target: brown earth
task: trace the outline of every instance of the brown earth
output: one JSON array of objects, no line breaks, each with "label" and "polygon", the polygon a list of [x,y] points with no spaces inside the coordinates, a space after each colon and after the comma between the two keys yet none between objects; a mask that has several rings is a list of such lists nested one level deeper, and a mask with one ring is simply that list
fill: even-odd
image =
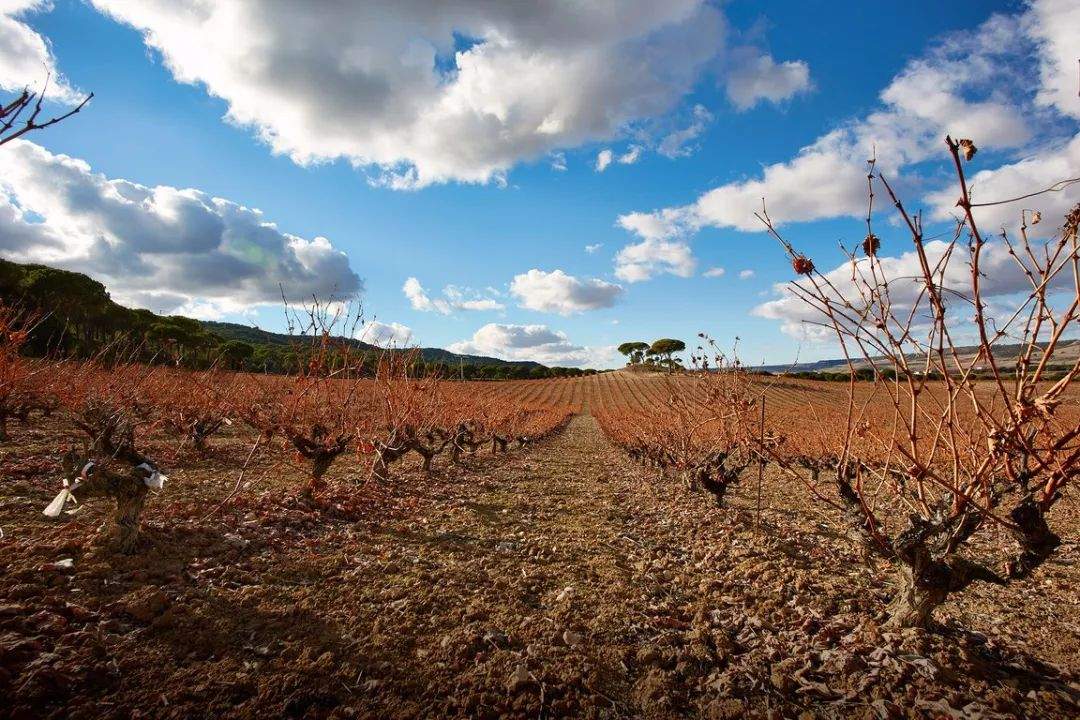
[{"label": "brown earth", "polygon": [[745,480],[723,507],[630,462],[606,441],[587,413],[546,442],[503,458],[478,457],[427,478],[412,467],[386,486],[356,485],[358,467],[339,462],[328,494],[313,508],[294,497],[300,475],[284,465],[257,465],[237,497],[206,519],[231,489],[246,449],[237,437],[222,445],[215,459],[178,462],[165,492],[149,503],[142,549],[133,558],[116,555],[100,530],[107,508],[90,504],[57,524],[39,514],[55,491],[56,429],[19,430],[0,462],[0,718],[245,717],[788,717],[1076,717],[1080,710],[1080,638],[1075,503],[1061,503],[1067,545],[1027,583],[1004,588],[977,587],[943,607],[934,632],[883,633],[877,628],[889,592],[887,567],[869,568],[819,509],[804,504],[779,477],[765,476],[762,524],[755,527],[756,481]]}]

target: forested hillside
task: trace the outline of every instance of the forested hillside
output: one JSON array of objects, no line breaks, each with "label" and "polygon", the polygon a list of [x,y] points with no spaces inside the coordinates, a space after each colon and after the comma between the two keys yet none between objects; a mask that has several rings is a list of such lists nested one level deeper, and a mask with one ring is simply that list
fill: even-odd
[{"label": "forested hillside", "polygon": [[[36,326],[25,349],[33,355],[58,354],[68,357],[89,358],[118,345],[128,352],[136,352],[140,360],[176,363],[193,368],[222,367],[227,369],[282,373],[297,365],[307,346],[300,337],[266,331],[253,326],[160,315],[148,310],[128,308],[112,300],[105,286],[83,274],[38,264],[22,264],[0,259],[0,301],[38,316]],[[594,372],[571,368],[550,368],[532,361],[507,361],[492,357],[456,354],[439,348],[422,348],[407,351],[417,353],[416,371],[420,374],[438,374],[469,379],[515,379],[574,376]],[[374,345],[353,339],[347,341],[353,348],[371,354],[372,358],[387,351]]]}]

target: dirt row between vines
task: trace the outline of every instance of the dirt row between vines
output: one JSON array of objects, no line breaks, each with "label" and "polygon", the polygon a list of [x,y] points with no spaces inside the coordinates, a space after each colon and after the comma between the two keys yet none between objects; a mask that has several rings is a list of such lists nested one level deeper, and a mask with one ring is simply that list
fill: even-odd
[{"label": "dirt row between vines", "polygon": [[95,533],[105,508],[91,505],[60,526],[42,520],[39,510],[55,491],[50,472],[4,479],[0,494],[0,697],[0,717],[598,717],[1076,717],[1080,687],[1076,546],[1071,543],[1026,586],[978,590],[947,606],[936,632],[881,633],[877,621],[889,588],[886,567],[868,573],[860,556],[777,478],[766,477],[764,523],[754,528],[756,494],[752,482],[738,489],[725,508],[631,463],[604,439],[591,415],[578,415],[561,434],[504,460],[470,459],[466,469],[444,469],[430,479],[410,470],[389,486],[349,490],[353,478],[339,472],[333,493],[315,509],[291,498],[286,477],[245,492],[209,520],[200,520],[231,486],[235,474],[208,462],[185,472],[149,507],[144,549],[132,559],[112,555]]}]

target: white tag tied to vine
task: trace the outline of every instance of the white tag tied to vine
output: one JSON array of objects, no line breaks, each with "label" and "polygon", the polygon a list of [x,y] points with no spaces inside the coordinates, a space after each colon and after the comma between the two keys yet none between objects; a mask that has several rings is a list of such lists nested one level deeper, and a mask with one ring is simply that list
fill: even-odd
[{"label": "white tag tied to vine", "polygon": [[68,501],[77,502],[72,491],[77,487],[81,481],[87,479],[89,474],[97,464],[92,461],[88,461],[81,469],[79,475],[75,480],[74,486],[70,485],[68,479],[63,479],[63,488],[44,510],[43,514],[48,517],[53,518],[59,517]]}]

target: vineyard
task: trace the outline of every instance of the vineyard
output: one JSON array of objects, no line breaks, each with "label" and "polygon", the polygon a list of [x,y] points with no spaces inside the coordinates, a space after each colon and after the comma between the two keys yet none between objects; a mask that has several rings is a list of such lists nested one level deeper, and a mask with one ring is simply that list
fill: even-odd
[{"label": "vineyard", "polygon": [[[792,262],[791,290],[843,350],[849,371],[843,383],[754,372],[704,334],[683,371],[668,337],[651,345],[665,362],[584,377],[476,383],[420,372],[411,353],[358,354],[349,342],[359,318],[334,303],[290,310],[296,363],[285,375],[196,369],[117,342],[88,360],[23,353],[41,318],[16,306],[0,309],[0,686],[4,717],[683,717],[1075,717],[1080,713],[1078,503],[1073,491],[1080,461],[1080,362],[1058,353],[1075,335],[1080,308],[1080,205],[1049,240],[1029,240],[1026,214],[1019,239],[1001,238],[1029,284],[991,318],[982,296],[984,239],[971,212],[963,166],[976,152],[970,140],[947,139],[962,194],[954,239],[928,252],[921,227],[870,162],[867,234],[840,272],[824,274],[776,229],[764,208],[758,217]],[[912,239],[916,277],[888,277],[872,225],[875,179],[889,196]]]},{"label": "vineyard", "polygon": [[[893,580],[886,564],[868,563],[842,534],[843,514],[826,503],[815,503],[779,461],[759,466],[740,433],[761,434],[800,458],[827,448],[844,419],[846,388],[836,383],[757,376],[739,377],[617,372],[584,378],[486,383],[408,379],[401,368],[385,367],[378,378],[320,380],[126,366],[39,363],[7,355],[4,407],[8,426],[0,523],[4,531],[3,669],[13,711],[34,707],[73,717],[96,716],[106,691],[119,712],[137,706],[180,717],[203,707],[245,715],[259,708],[299,717],[337,716],[344,705],[399,714],[529,714],[543,703],[554,716],[608,710],[663,716],[680,708],[734,717],[753,707],[796,708],[818,704],[837,715],[887,716],[900,707],[873,695],[903,687],[922,714],[935,716],[949,706],[1065,717],[1076,707],[1075,545],[1065,546],[1032,587],[989,588],[959,595],[938,613],[942,628],[930,635],[875,629]],[[745,401],[765,397],[765,426],[754,403],[748,430],[709,409],[735,392]],[[40,513],[57,492],[60,467],[71,495],[52,521]],[[1077,508],[1070,498],[1058,511],[1057,533],[1075,536]],[[1080,403],[1072,391],[1061,403],[1059,417],[1076,426]]]}]

